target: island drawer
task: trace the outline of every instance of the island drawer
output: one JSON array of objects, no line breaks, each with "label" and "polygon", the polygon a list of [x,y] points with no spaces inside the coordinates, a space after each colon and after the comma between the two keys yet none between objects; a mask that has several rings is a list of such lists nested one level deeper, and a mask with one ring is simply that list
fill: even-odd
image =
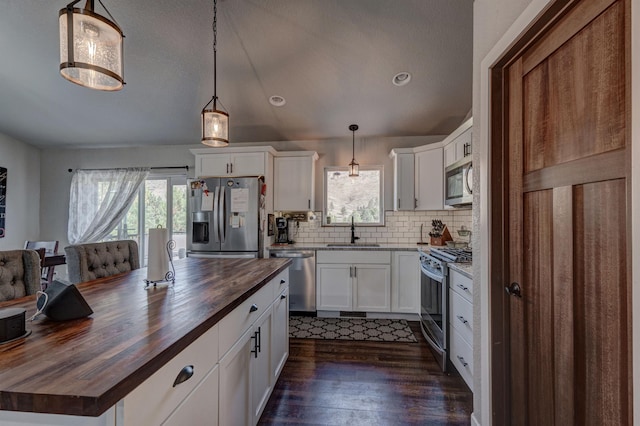
[{"label": "island drawer", "polygon": [[450,357],[451,361],[467,384],[472,391],[473,389],[473,348],[465,341],[457,330],[452,329],[450,342],[451,344]]},{"label": "island drawer", "polygon": [[279,283],[279,279],[277,278],[272,280],[251,296],[219,322],[220,328],[220,358],[224,355],[242,335],[261,315],[272,303],[274,299],[274,287]]},{"label": "island drawer", "polygon": [[463,297],[470,302],[473,303],[473,281],[469,278],[461,273],[455,270],[450,269],[450,288],[454,290]]},{"label": "island drawer", "polygon": [[[124,398],[122,407],[125,425],[160,425],[172,412],[209,373],[219,361],[218,349],[219,327],[215,325],[185,349],[173,358]],[[176,385],[177,377],[181,374],[187,379]],[[189,367],[192,369],[190,374]]]}]

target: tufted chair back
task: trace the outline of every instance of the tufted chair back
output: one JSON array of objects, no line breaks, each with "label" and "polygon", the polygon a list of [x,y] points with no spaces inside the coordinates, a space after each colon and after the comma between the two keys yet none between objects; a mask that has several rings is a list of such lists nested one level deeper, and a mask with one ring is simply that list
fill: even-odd
[{"label": "tufted chair back", "polygon": [[9,251],[0,251],[0,302],[34,294],[41,289],[40,280],[40,257],[36,251],[30,250],[11,250]]},{"label": "tufted chair back", "polygon": [[74,284],[93,280],[129,271],[140,268],[138,250],[138,246],[136,242],[132,240],[114,241],[74,245],[65,247],[66,259],[69,281]]}]

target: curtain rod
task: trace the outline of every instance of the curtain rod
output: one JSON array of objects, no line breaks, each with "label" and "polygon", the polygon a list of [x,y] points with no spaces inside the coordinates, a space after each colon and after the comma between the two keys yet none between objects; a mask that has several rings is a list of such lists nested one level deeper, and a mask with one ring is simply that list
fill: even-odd
[{"label": "curtain rod", "polygon": [[[189,170],[189,166],[166,166],[164,167],[149,167],[150,170],[163,169],[184,169]],[[99,168],[97,169],[76,169],[76,171],[80,170],[85,171],[91,171],[112,170],[123,170],[127,168]],[[69,174],[73,172],[73,169],[69,168],[68,170]]]}]

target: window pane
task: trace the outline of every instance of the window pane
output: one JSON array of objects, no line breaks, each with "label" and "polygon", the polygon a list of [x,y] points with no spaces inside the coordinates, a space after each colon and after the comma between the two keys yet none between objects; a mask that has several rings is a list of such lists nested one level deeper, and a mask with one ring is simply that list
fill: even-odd
[{"label": "window pane", "polygon": [[138,218],[139,208],[139,198],[137,194],[132,204],[124,218],[121,221],[102,241],[127,240],[134,240],[139,243],[139,237],[138,226],[139,222]]},{"label": "window pane", "polygon": [[173,229],[173,234],[172,238],[176,241],[176,253],[182,248],[186,249],[186,229],[187,211],[186,207],[187,197],[187,191],[186,184],[175,185],[172,185],[173,191],[172,197],[173,201],[172,211]]},{"label": "window pane", "polygon": [[325,209],[324,218],[325,224],[336,225],[350,224],[353,216],[355,223],[378,225],[383,223],[382,202],[382,167],[378,167],[365,170],[361,168],[358,177],[349,177],[347,168],[325,168]]},{"label": "window pane", "polygon": [[145,203],[144,252],[143,257],[145,266],[148,258],[148,239],[149,228],[155,228],[159,226],[163,228],[167,228],[167,179],[159,180],[145,180]]}]

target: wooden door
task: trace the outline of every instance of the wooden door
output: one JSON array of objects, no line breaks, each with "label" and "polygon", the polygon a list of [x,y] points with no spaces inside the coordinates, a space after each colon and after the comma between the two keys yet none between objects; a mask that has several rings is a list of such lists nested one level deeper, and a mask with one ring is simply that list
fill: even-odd
[{"label": "wooden door", "polygon": [[505,161],[507,200],[504,204],[506,241],[505,283],[512,296],[504,296],[508,324],[508,391],[505,398],[510,409],[506,423],[516,425],[632,425],[631,314],[631,296],[628,234],[630,230],[629,127],[628,5],[625,0],[584,0],[573,2],[541,33],[504,68],[505,96]]}]

